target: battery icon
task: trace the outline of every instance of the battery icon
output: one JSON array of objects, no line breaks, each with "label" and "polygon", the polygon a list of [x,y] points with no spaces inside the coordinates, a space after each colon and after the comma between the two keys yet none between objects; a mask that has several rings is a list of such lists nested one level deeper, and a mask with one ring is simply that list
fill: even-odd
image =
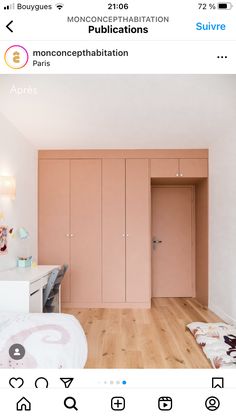
[{"label": "battery icon", "polygon": [[218,9],[231,10],[233,6],[234,5],[230,2],[225,2],[227,3],[218,3],[217,5]]}]

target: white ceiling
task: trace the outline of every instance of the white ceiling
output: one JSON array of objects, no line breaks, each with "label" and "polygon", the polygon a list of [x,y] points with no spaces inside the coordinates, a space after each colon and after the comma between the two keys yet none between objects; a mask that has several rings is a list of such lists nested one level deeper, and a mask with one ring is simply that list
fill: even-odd
[{"label": "white ceiling", "polygon": [[[107,148],[208,147],[212,142],[224,139],[228,132],[236,131],[236,76],[232,75],[226,76],[183,75],[177,76],[145,75],[141,76],[101,75],[58,76],[0,76],[0,112],[31,142],[38,148]],[[29,88],[38,90],[36,94],[23,94],[17,95],[13,89]]]}]

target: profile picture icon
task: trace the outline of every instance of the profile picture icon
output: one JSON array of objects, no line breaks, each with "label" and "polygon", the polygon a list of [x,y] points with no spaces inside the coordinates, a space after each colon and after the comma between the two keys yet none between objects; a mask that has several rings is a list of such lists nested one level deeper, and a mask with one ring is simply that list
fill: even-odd
[{"label": "profile picture icon", "polygon": [[29,59],[29,55],[28,52],[25,47],[24,47],[20,45],[11,45],[6,51],[4,55],[4,59],[7,66],[11,68],[16,70],[21,69],[27,65]]},{"label": "profile picture icon", "polygon": [[10,357],[14,360],[21,360],[25,355],[25,348],[20,344],[12,344],[9,349],[9,353]]},{"label": "profile picture icon", "polygon": [[205,401],[205,405],[208,410],[210,411],[214,411],[218,409],[220,405],[220,402],[218,398],[213,396],[211,397],[210,397]]}]

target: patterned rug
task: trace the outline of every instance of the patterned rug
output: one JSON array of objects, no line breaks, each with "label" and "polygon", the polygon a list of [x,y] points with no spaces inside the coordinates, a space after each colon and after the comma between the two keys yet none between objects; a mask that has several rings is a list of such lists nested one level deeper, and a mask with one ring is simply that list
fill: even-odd
[{"label": "patterned rug", "polygon": [[197,342],[201,347],[203,351],[206,356],[210,361],[213,368],[236,368],[236,327],[229,325],[225,323],[208,323],[194,322],[187,325],[187,327],[193,335]]}]

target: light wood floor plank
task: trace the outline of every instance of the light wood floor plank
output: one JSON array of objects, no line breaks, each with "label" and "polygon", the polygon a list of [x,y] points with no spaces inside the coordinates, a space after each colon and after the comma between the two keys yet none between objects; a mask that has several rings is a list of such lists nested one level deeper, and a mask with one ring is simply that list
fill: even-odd
[{"label": "light wood floor plank", "polygon": [[151,309],[63,309],[63,312],[74,315],[80,322],[85,331],[88,341],[89,354],[86,368],[210,368],[210,364],[186,327],[188,323],[195,321],[202,322],[216,322],[221,321],[216,315],[200,304],[195,298],[153,298]]}]

